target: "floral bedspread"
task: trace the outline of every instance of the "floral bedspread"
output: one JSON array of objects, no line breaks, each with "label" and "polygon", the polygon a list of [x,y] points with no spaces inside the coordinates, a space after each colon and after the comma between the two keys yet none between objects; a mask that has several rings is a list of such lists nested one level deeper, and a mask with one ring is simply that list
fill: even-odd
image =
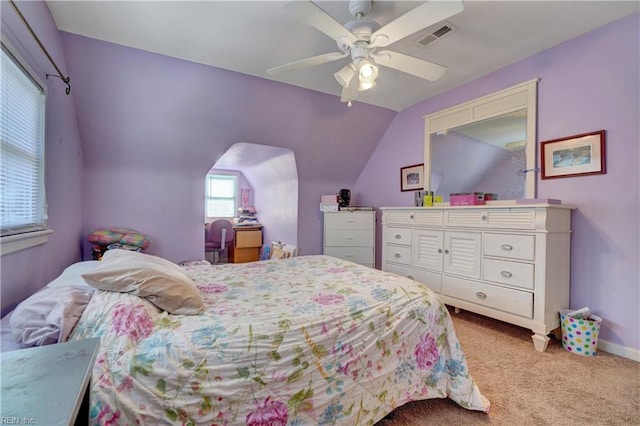
[{"label": "floral bedspread", "polygon": [[91,381],[91,424],[112,425],[157,424],[232,425],[372,425],[399,406],[413,400],[448,397],[466,409],[489,411],[489,404],[471,378],[448,312],[438,298],[424,286],[408,279],[327,256],[304,256],[289,259],[213,266],[203,260],[182,264],[205,298],[207,313],[197,316],[172,315],[160,310],[144,299],[126,294],[96,291],[70,339],[101,337],[101,346]]}]

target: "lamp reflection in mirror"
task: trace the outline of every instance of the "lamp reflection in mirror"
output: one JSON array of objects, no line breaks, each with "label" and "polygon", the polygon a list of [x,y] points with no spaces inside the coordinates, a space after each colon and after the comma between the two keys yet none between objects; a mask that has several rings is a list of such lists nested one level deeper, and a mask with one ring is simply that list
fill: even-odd
[{"label": "lamp reflection in mirror", "polygon": [[430,189],[434,194],[441,195],[439,194],[438,193],[438,189],[441,181],[443,177],[443,173],[438,171],[432,171],[430,175],[431,175],[430,184]]}]

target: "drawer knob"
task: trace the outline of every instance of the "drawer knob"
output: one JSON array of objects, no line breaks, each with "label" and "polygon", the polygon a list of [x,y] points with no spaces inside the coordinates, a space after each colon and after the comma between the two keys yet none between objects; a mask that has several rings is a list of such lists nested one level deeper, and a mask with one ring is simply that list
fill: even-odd
[{"label": "drawer knob", "polygon": [[450,253],[448,249],[445,249],[444,252],[445,254],[449,254]]},{"label": "drawer knob", "polygon": [[396,234],[394,238],[397,239],[401,239],[402,238],[400,234]]},{"label": "drawer knob", "polygon": [[511,272],[507,271],[501,271],[501,276],[507,278],[511,278],[513,276]]},{"label": "drawer knob", "polygon": [[482,300],[486,299],[487,295],[485,293],[481,292],[476,292],[476,296],[480,299]]},{"label": "drawer knob", "polygon": [[407,275],[407,279],[408,278],[412,280],[415,280],[414,276],[410,275]]},{"label": "drawer knob", "polygon": [[504,244],[500,246],[502,247],[501,248],[506,251],[510,251],[513,250],[513,246],[512,246],[508,244]]},{"label": "drawer knob", "polygon": [[441,254],[443,251],[441,248],[436,251]]},{"label": "drawer knob", "polygon": [[401,254],[397,253],[395,253],[394,257],[398,259],[401,258]]},{"label": "drawer knob", "polygon": [[410,219],[414,219],[414,215],[412,213],[410,216]]},{"label": "drawer knob", "polygon": [[484,215],[481,217],[482,222],[483,221],[487,221],[488,220],[488,216]]}]

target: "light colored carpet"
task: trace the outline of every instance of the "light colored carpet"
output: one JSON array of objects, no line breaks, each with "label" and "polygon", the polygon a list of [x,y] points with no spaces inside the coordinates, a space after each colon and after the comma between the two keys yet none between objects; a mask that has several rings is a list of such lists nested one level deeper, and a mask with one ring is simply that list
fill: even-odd
[{"label": "light colored carpet", "polygon": [[531,331],[467,312],[452,315],[456,331],[467,358],[471,374],[483,394],[492,404],[489,414],[465,410],[447,398],[413,402],[398,408],[391,415],[379,422],[376,426],[473,425],[640,425],[640,363],[600,351],[593,357],[585,357],[568,352],[562,348],[560,341],[552,339],[545,353],[536,352],[530,339]]}]

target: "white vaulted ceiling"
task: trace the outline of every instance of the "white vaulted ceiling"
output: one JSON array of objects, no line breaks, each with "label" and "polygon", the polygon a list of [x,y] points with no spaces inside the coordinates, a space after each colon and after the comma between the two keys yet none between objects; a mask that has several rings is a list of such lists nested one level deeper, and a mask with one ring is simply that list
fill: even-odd
[{"label": "white vaulted ceiling", "polygon": [[[48,5],[60,30],[89,37],[294,85],[338,96],[342,89],[332,75],[349,62],[349,58],[273,77],[266,74],[267,69],[309,57],[338,50],[334,41],[285,9],[284,1],[49,1]],[[399,111],[421,101],[640,10],[639,1],[464,1],[464,11],[445,21],[458,29],[427,47],[418,46],[417,41],[442,26],[438,24],[396,42],[389,49],[446,66],[448,70],[443,78],[431,82],[381,66],[376,87],[359,95],[359,101]],[[424,2],[418,1],[374,1],[369,17],[384,25]],[[342,24],[351,20],[347,1],[317,1],[318,5]]]}]

